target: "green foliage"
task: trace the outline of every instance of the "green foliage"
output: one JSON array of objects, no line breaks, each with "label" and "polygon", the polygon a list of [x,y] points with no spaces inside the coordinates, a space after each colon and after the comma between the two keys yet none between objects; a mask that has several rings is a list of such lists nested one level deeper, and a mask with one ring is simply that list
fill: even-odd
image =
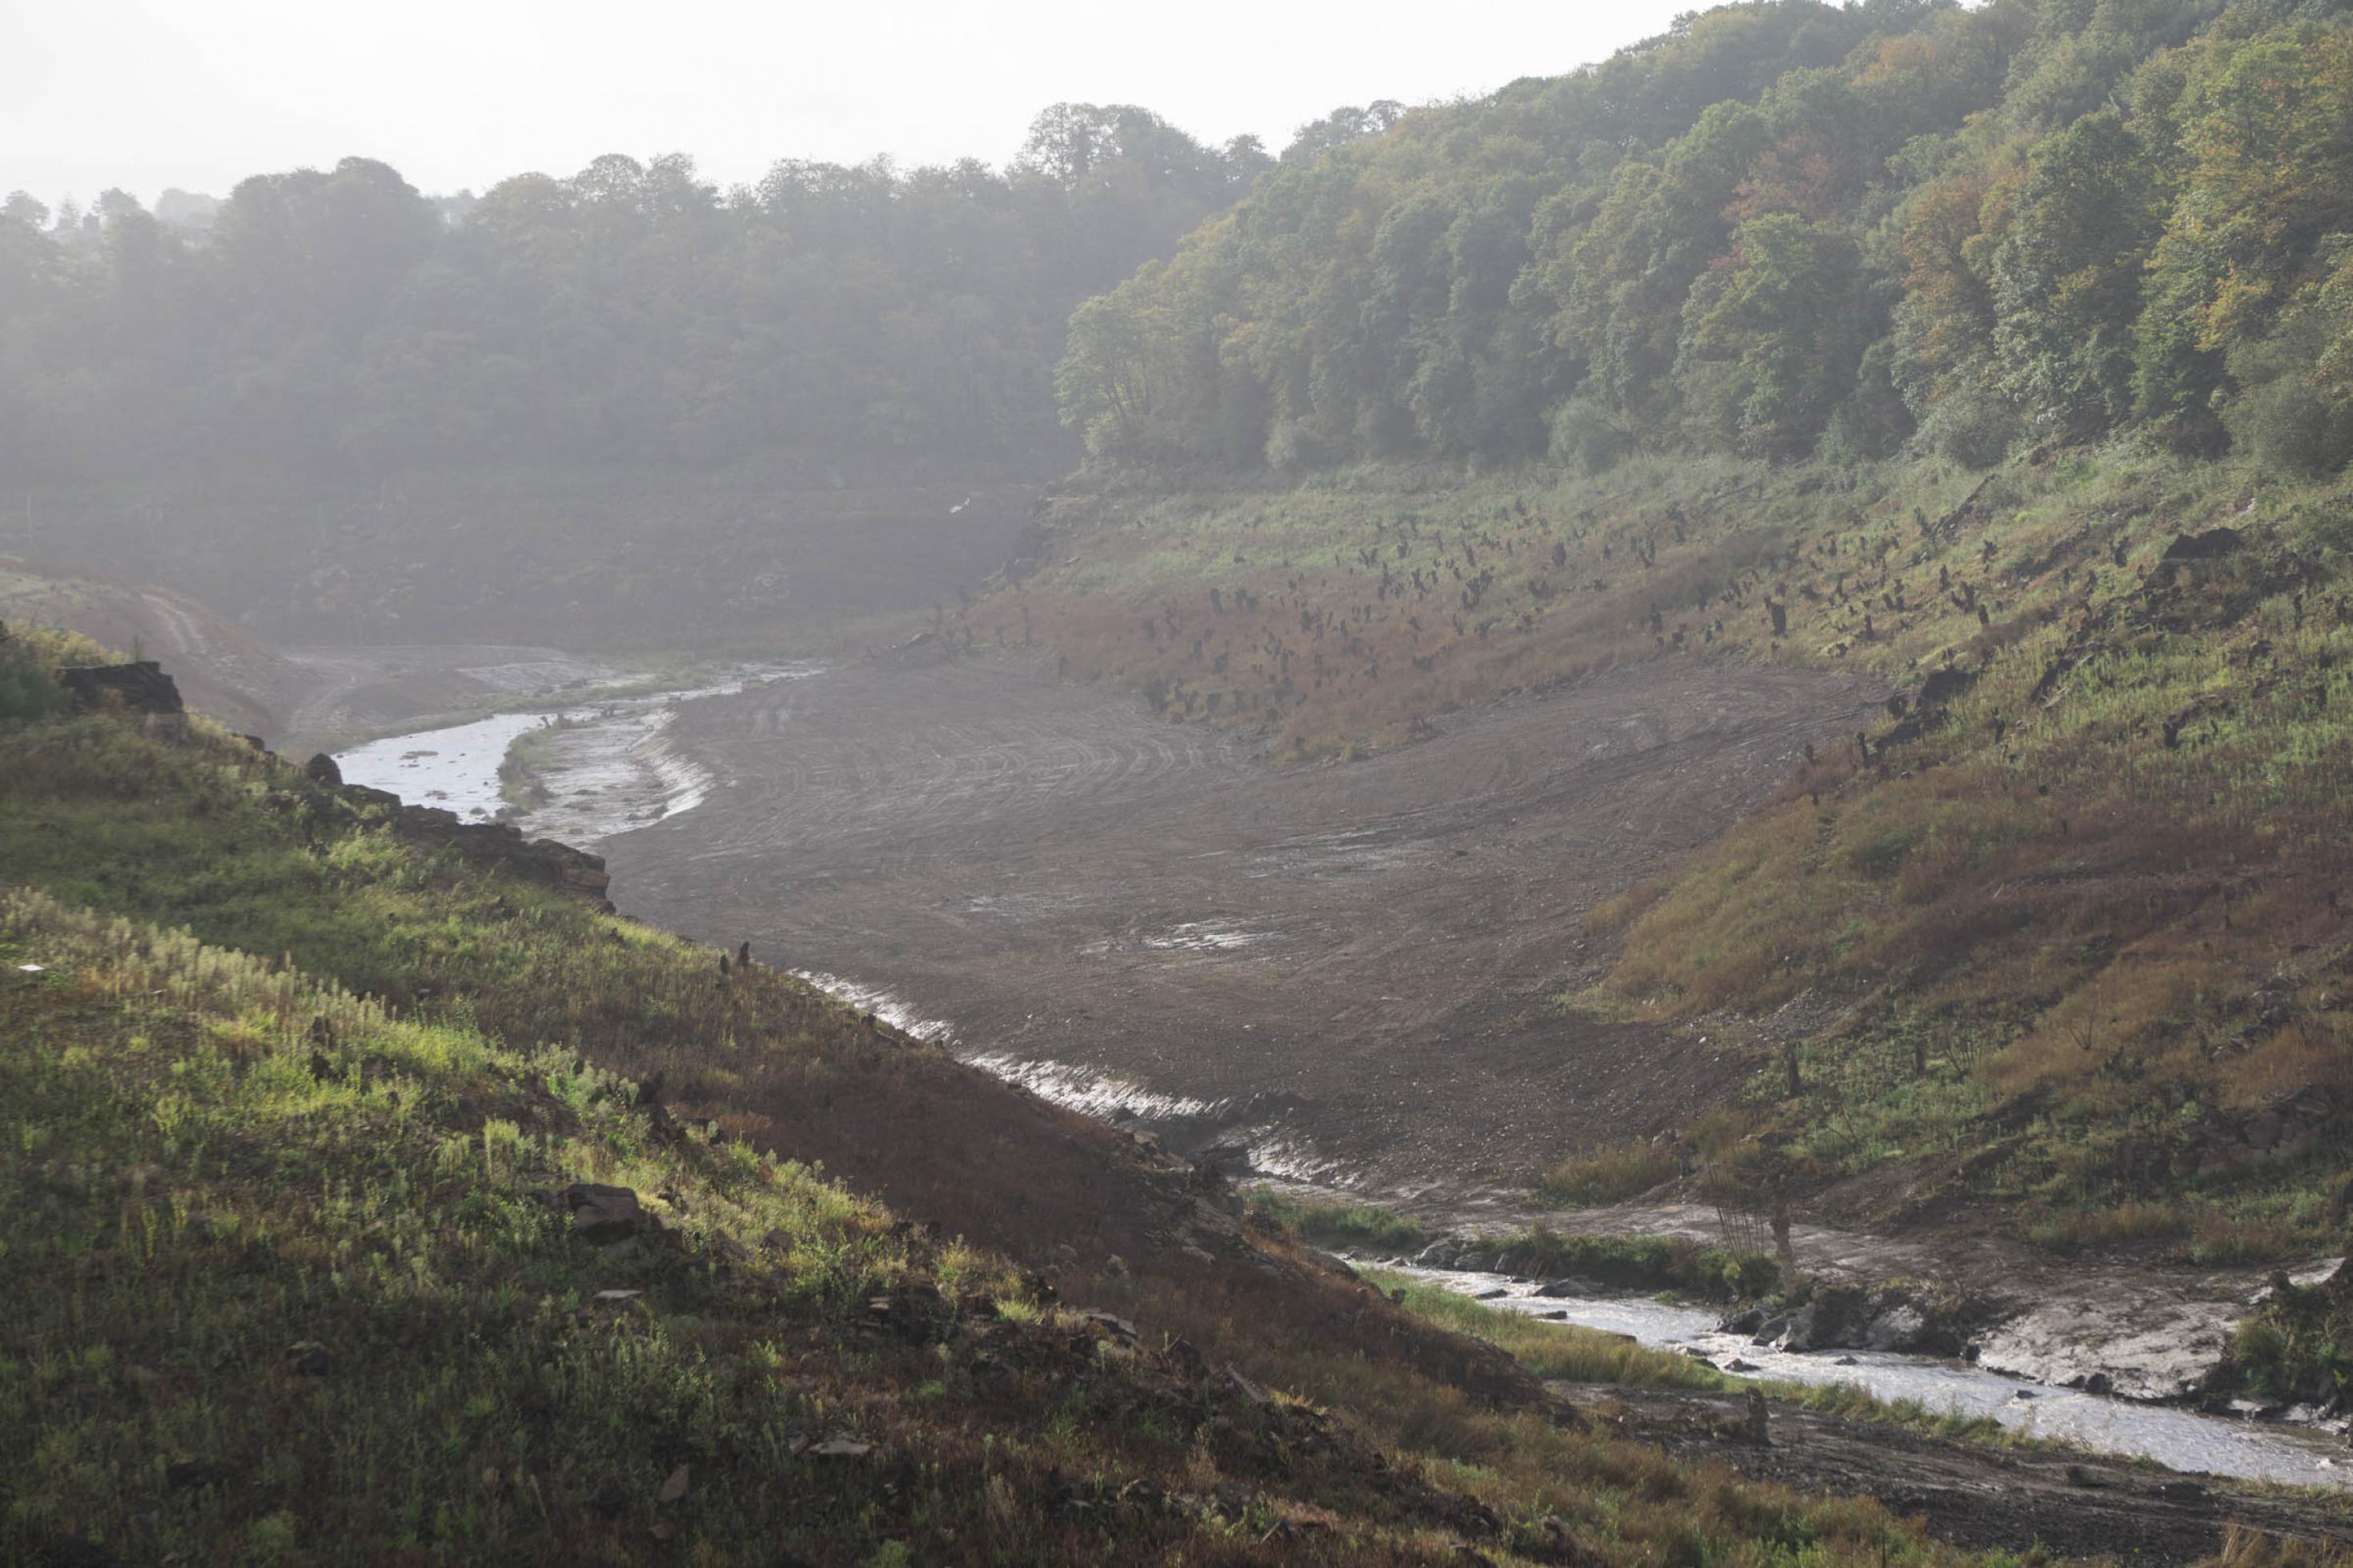
[{"label": "green foliage", "polygon": [[1508,1267],[1511,1272],[1544,1277],[1573,1277],[1615,1290],[1672,1293],[1700,1300],[1734,1301],[1758,1299],[1778,1288],[1778,1268],[1768,1257],[1728,1247],[1704,1245],[1680,1236],[1632,1235],[1561,1235],[1539,1224],[1521,1233],[1482,1238],[1470,1257]]},{"label": "green foliage", "polygon": [[1271,160],[1251,143],[1210,150],[1135,106],[1063,103],[1040,114],[1021,156],[1001,173],[972,162],[900,172],[882,160],[852,167],[785,160],[754,185],[723,193],[681,156],[600,158],[569,179],[522,174],[462,202],[428,200],[387,165],[364,158],[242,181],[198,234],[116,195],[88,218],[45,227],[37,203],[12,205],[0,226],[0,468],[19,477],[181,477],[251,460],[281,471],[366,476],[447,464],[614,461],[672,469],[759,460],[807,484],[953,471],[960,478],[1052,469],[1068,458],[1055,428],[1050,373],[1070,310],[1232,201]]},{"label": "green foliage", "polygon": [[2348,1301],[2348,1282],[2337,1277],[2301,1288],[2275,1278],[2269,1297],[2234,1326],[2230,1343],[2229,1372],[2245,1391],[2260,1398],[2284,1403],[2328,1404],[2342,1398],[2353,1383],[2353,1301]]},{"label": "green foliage", "polygon": [[[1991,467],[2021,440],[2088,439],[2137,420],[2179,449],[2211,456],[2234,437],[2307,473],[2344,461],[2343,412],[2318,391],[2346,361],[2344,317],[2319,310],[2334,237],[2353,230],[2353,23],[2331,9],[2310,20],[2191,1],[2158,6],[1824,7],[1783,0],[1700,14],[1601,66],[1403,117],[1382,132],[1283,166],[1178,253],[1089,304],[1060,374],[1067,416],[1112,463],[1303,470],[1392,458],[1553,459],[1600,472],[1629,445],[1858,463],[1886,456],[1909,437],[1968,467]],[[2255,353],[2283,329],[2295,342]]]},{"label": "green foliage", "polygon": [[1631,1199],[1683,1174],[1681,1160],[1672,1145],[1636,1138],[1622,1144],[1558,1162],[1541,1172],[1536,1189],[1546,1202],[1569,1208],[1599,1206]]},{"label": "green foliage", "polygon": [[2117,112],[2101,110],[2030,148],[2007,233],[1993,251],[1989,270],[1997,321],[1993,347],[2006,394],[2052,433],[2075,439],[2100,435],[2130,414],[2131,334],[2144,266],[2158,220],[2153,162]]},{"label": "green foliage", "polygon": [[2322,247],[2323,279],[2281,315],[2279,324],[2264,337],[2232,345],[2224,362],[2238,393],[2225,404],[2222,417],[2234,440],[2274,470],[2307,479],[2340,468],[2353,451],[2353,235],[2332,236]]},{"label": "green foliage", "polygon": [[38,626],[0,624],[0,723],[44,718],[63,712],[69,703],[67,695],[53,673],[63,665],[109,663],[111,656],[95,643],[77,634]]},{"label": "green foliage", "polygon": [[2257,338],[2306,288],[2324,237],[2353,230],[2353,30],[2345,21],[2294,23],[2261,30],[2242,13],[2184,49],[2178,89],[2151,121],[2176,139],[2172,179],[2179,192],[2149,263],[2148,301],[2140,322],[2139,389],[2143,410],[2159,417],[2195,416],[2224,383],[2226,357],[2232,347]]},{"label": "green foliage", "polygon": [[1250,1213],[1293,1238],[1330,1247],[1362,1247],[1393,1254],[1418,1250],[1429,1237],[1419,1223],[1381,1205],[1303,1197],[1263,1185],[1249,1194]]}]

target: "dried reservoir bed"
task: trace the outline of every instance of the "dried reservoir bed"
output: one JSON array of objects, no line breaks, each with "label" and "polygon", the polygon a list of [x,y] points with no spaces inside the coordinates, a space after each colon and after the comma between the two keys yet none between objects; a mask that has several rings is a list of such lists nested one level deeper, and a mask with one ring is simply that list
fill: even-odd
[{"label": "dried reservoir bed", "polygon": [[1362,1173],[1385,1185],[1520,1179],[1538,1159],[1662,1125],[1719,1095],[1746,1068],[1716,1049],[1641,1026],[1569,1016],[1546,998],[1581,963],[1579,918],[1595,904],[1718,832],[1789,773],[1802,747],[1854,731],[1884,692],[1873,682],[1783,668],[1662,658],[1451,716],[1432,739],[1349,764],[1276,769],[1231,731],[1156,721],[1128,696],[1060,684],[1033,659],[996,657],[911,668],[863,662],[683,709],[672,738],[718,781],[702,809],[606,844],[625,910],[674,929],[854,980],[948,1026],[967,1052],[1056,1068],[1065,1085],[1111,1079],[1110,1100],[1165,1114],[1182,1146],[1252,1148],[1261,1169]]}]

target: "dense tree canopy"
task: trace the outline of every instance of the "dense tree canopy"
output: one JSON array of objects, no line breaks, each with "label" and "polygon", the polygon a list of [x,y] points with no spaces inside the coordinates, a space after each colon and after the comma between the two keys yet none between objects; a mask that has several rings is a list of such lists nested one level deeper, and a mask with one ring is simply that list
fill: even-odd
[{"label": "dense tree canopy", "polygon": [[521,174],[472,199],[427,199],[388,166],[367,160],[248,179],[218,205],[176,193],[163,216],[114,191],[90,210],[50,215],[21,193],[0,207],[0,470],[41,477],[176,473],[256,464],[370,474],[424,461],[610,459],[695,464],[781,458],[820,479],[1018,469],[1068,463],[1050,380],[1071,309],[1233,202],[1273,159],[1248,139],[1214,150],[1134,107],[1059,104],[1039,117],[1024,153],[1001,173],[970,161],[942,169],[780,162],[756,187],[719,191],[683,157],[603,157],[568,179]]},{"label": "dense tree canopy", "polygon": [[118,192],[54,216],[20,194],[0,207],[0,468],[52,479],[272,466],[366,476],[424,462],[764,463],[812,483],[1053,470],[1071,458],[1066,426],[1106,461],[1294,472],[1360,460],[1608,461],[1632,448],[1728,450],[1770,458],[1881,457],[1910,441],[1978,465],[2028,444],[2137,427],[2190,452],[2239,447],[2301,472],[2337,468],[2353,445],[2353,0],[1753,0],[1683,18],[1669,33],[1564,77],[1523,79],[1485,99],[1408,111],[1391,100],[1334,110],[1274,158],[1250,137],[1211,149],[1133,106],[1055,105],[1008,169],[780,163],[755,186],[719,191],[681,157],[600,159],[569,179],[522,174],[480,195],[428,198],[371,161],[248,179],[217,205],[176,192],[152,215]]},{"label": "dense tree canopy", "polygon": [[1730,450],[1769,458],[1879,457],[1913,439],[1976,465],[2030,442],[2089,439],[2131,425],[2195,452],[2239,443],[2289,468],[2327,470],[2353,451],[2353,21],[2343,0],[1996,0],[1968,9],[1946,0],[1757,0],[1683,18],[1671,32],[1584,70],[1377,123],[1327,122],[1315,157],[1285,158],[1244,203],[1082,310],[1058,378],[1064,416],[1100,458],[1119,462],[1295,470],[1360,460],[1551,458],[1602,465],[1630,448]]}]

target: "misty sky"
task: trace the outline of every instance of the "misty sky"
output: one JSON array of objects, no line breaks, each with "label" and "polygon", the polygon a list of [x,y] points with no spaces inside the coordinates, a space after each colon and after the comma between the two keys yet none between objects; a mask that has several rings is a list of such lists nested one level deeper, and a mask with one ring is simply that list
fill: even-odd
[{"label": "misty sky", "polygon": [[1410,102],[1489,90],[1522,75],[1556,74],[1661,30],[1694,0],[1636,0],[1618,5],[1198,0],[1137,5],[1063,0],[810,5],[589,0],[416,0],[386,6],[286,0],[0,0],[0,192],[24,187],[51,204],[120,185],[149,204],[167,185],[223,195],[242,176],[366,154],[392,163],[426,192],[477,189],[527,169],[568,175],[602,153],[688,152],[720,184],[754,179],[782,155],[853,162],[884,152],[909,164],[969,155],[999,164],[1015,153],[1035,111],[1056,100],[1139,102],[1208,142],[1255,132],[1278,152],[1295,126],[1339,105],[1391,97]]}]

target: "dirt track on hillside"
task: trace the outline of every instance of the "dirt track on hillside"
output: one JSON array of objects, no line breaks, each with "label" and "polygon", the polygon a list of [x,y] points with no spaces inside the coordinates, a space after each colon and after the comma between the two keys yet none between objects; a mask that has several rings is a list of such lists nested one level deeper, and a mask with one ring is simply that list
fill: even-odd
[{"label": "dirt track on hillside", "polygon": [[1866,682],[1779,668],[1661,660],[1450,717],[1435,739],[1350,765],[1275,770],[1229,732],[1157,722],[1128,698],[1060,685],[1032,662],[997,659],[903,669],[863,663],[687,708],[671,733],[720,783],[702,809],[606,845],[625,910],[710,941],[884,989],[921,1016],[947,1021],[962,1051],[1006,1065],[1056,1064],[1039,1078],[1069,1098],[1104,1077],[1122,1086],[1095,1108],[1140,1111],[1184,1148],[1248,1150],[1260,1170],[1362,1172],[1385,1187],[1525,1178],[1539,1160],[1660,1128],[1718,1097],[1749,1069],[1730,1052],[1648,1028],[1564,1015],[1545,995],[1585,962],[1578,920],[1590,907],[1715,834],[1789,773],[1803,743],[1852,732],[1883,694]]}]

